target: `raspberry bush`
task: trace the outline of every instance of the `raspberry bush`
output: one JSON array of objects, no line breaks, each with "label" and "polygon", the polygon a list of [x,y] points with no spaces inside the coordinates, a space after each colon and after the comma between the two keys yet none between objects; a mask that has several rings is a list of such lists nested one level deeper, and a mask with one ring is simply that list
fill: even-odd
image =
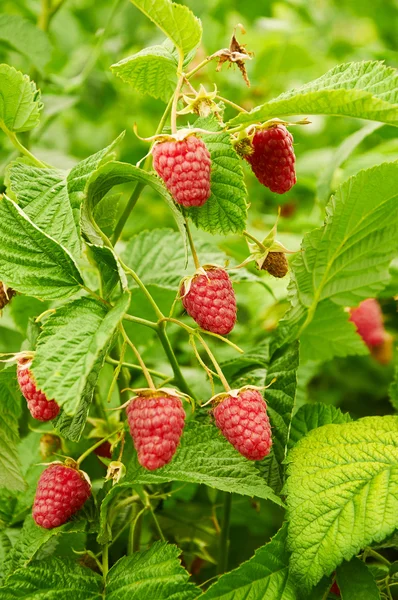
[{"label": "raspberry bush", "polygon": [[[360,10],[380,28],[380,45],[366,44],[359,55],[326,35],[327,58],[311,47],[320,24],[313,5],[271,2],[267,15],[252,3],[227,7],[225,2],[101,1],[44,0],[40,3],[6,1],[0,20],[0,280],[0,598],[183,600],[268,600],[393,599],[398,597],[398,364],[396,344],[398,325],[398,152],[394,138],[398,121],[398,72],[378,58],[385,43],[387,62],[393,62],[393,14],[385,22],[366,5]],[[344,1],[337,12],[349,20]],[[289,31],[300,23],[297,41]]]}]

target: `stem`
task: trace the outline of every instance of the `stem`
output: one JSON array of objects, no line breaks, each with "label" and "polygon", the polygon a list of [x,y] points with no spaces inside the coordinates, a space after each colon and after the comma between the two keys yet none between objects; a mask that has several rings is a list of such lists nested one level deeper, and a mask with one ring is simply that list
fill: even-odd
[{"label": "stem", "polygon": [[132,315],[126,314],[123,319],[133,322],[137,323],[155,330],[157,330],[157,324],[154,322],[138,317]]},{"label": "stem", "polygon": [[20,142],[15,133],[11,131],[3,124],[1,128],[7,136],[16,149],[23,155],[27,157],[32,161],[34,165],[40,168],[48,168],[48,165],[37,158]]},{"label": "stem", "polygon": [[41,0],[41,11],[38,19],[37,26],[43,31],[47,33],[48,29],[52,11],[51,0]]},{"label": "stem", "polygon": [[76,462],[77,466],[80,467],[81,463],[97,448],[110,438],[116,435],[123,430],[123,426],[105,437],[98,441],[87,450],[80,456]]},{"label": "stem", "polygon": [[120,358],[114,371],[113,377],[109,388],[106,402],[109,403],[111,400],[112,394],[114,389],[123,365],[124,358],[126,350],[126,342],[122,345],[120,353]]},{"label": "stem", "polygon": [[81,285],[82,290],[83,289],[90,295],[98,301],[104,304],[108,307],[110,307],[111,306],[109,302],[102,298],[95,292],[86,286],[85,285]]},{"label": "stem", "polygon": [[127,554],[130,555],[140,550],[140,542],[142,526],[142,518],[147,509],[146,505],[145,507],[141,509],[135,517],[131,524],[130,528],[128,545]]},{"label": "stem", "polygon": [[239,105],[222,96],[218,95],[216,95],[216,99],[218,99],[234,108],[235,109],[239,112],[243,112],[247,113],[248,111]]},{"label": "stem", "polygon": [[199,340],[205,349],[215,368],[215,370],[218,376],[226,391],[229,392],[231,388],[230,387],[221,369],[221,368],[212,352],[207,344],[199,334],[197,334],[197,336]]},{"label": "stem", "polygon": [[123,268],[134,280],[144,293],[154,310],[156,315],[157,315],[158,319],[163,319],[164,317],[163,313],[160,310],[150,293],[146,287],[137,274],[120,260],[120,263]]},{"label": "stem", "polygon": [[392,565],[391,564],[386,558],[371,548],[369,547],[367,547],[365,551],[366,552],[366,556],[371,556],[376,559],[380,562],[388,566]]},{"label": "stem", "polygon": [[184,57],[183,53],[180,50],[177,71],[178,79],[176,88],[174,93],[171,110],[171,130],[174,135],[177,131],[177,110],[178,100],[180,92],[184,79],[184,74],[182,73]]},{"label": "stem", "polygon": [[[169,378],[169,375],[157,371],[152,369],[148,368],[149,373],[154,376],[165,380]],[[135,364],[124,362],[122,362],[122,367],[124,367],[131,370],[134,370],[142,372],[141,366]],[[106,359],[106,362],[115,366],[119,364],[119,361],[116,360],[108,356]]]},{"label": "stem", "polygon": [[103,578],[105,579],[107,575],[109,568],[109,560],[108,543],[105,543],[102,549],[102,566]]},{"label": "stem", "polygon": [[[115,228],[115,230],[112,236],[112,240],[113,244],[116,244],[130,215],[136,204],[141,193],[145,186],[143,183],[137,183],[135,188]],[[173,97],[171,97],[158,125],[155,135],[161,133],[164,127],[168,115],[172,105]],[[148,170],[151,158],[149,154],[144,163],[143,170]]]},{"label": "stem", "polygon": [[156,390],[156,388],[149,372],[138,350],[128,336],[123,326],[120,325],[121,332],[126,343],[130,346],[134,353],[141,367],[144,376],[148,384],[148,387],[152,390]]},{"label": "stem", "polygon": [[228,492],[225,492],[223,511],[223,519],[220,539],[219,550],[219,559],[217,571],[219,575],[227,571],[228,563],[229,541],[230,519],[232,499],[232,494]]},{"label": "stem", "polygon": [[243,234],[244,236],[252,241],[263,251],[267,251],[267,248],[254,236],[245,230],[244,229]]},{"label": "stem", "polygon": [[160,537],[162,541],[166,541],[166,540],[162,531],[160,527],[160,525],[154,510],[148,498],[148,505],[157,530]]},{"label": "stem", "polygon": [[201,265],[200,264],[194,244],[193,238],[191,232],[188,221],[187,217],[184,214],[185,225],[189,242],[190,247],[196,269],[199,269]]},{"label": "stem", "polygon": [[199,64],[186,74],[185,73],[185,78],[188,79],[190,78],[197,72],[213,60],[214,56],[209,56],[211,57],[208,57],[199,63]]},{"label": "stem", "polygon": [[166,354],[172,368],[174,375],[174,380],[175,382],[181,390],[183,392],[195,399],[195,396],[189,387],[181,371],[178,363],[176,357],[172,348],[165,329],[165,323],[163,322],[159,324],[158,332],[158,336]]},{"label": "stem", "polygon": [[196,331],[196,330],[185,324],[181,321],[172,317],[165,317],[161,319],[160,319],[158,323],[159,324],[165,322],[170,322],[175,324],[186,330],[190,335],[194,335]]}]

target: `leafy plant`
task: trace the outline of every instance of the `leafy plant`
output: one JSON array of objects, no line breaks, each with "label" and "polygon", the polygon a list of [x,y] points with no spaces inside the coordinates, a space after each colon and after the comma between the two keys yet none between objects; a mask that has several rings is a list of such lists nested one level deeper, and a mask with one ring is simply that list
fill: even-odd
[{"label": "leafy plant", "polygon": [[[301,600],[394,598],[397,589],[398,471],[398,364],[395,350],[398,241],[398,152],[378,148],[379,154],[345,175],[343,165],[373,135],[393,136],[398,122],[398,78],[396,69],[374,59],[341,63],[312,81],[259,104],[251,91],[238,103],[256,60],[236,27],[229,46],[202,53],[206,26],[187,6],[167,0],[134,0],[124,9],[136,19],[141,36],[152,45],[106,62],[113,85],[141,103],[132,123],[120,123],[116,100],[111,100],[113,128],[103,127],[107,141],[74,159],[46,151],[64,111],[73,110],[91,137],[82,106],[91,76],[97,62],[121,3],[116,2],[86,66],[74,78],[59,66],[60,54],[50,61],[50,48],[62,31],[48,32],[66,8],[62,0],[43,1],[36,28],[25,12],[0,16],[0,39],[7,43],[5,63],[0,65],[0,127],[5,135],[0,206],[0,320],[2,363],[0,374],[0,598],[152,599]],[[320,115],[332,117],[326,123],[370,121],[343,133],[314,185],[307,186],[302,164]],[[390,405],[374,406],[354,395],[386,396],[389,387]],[[32,66],[28,75],[11,65],[14,51]],[[166,105],[156,124],[152,119],[151,106]],[[109,107],[96,113],[96,127],[104,125]],[[49,400],[58,415],[51,421],[45,416]],[[216,84],[209,86],[209,75],[217,64]],[[287,201],[259,184],[286,193]],[[301,212],[299,198],[311,211]]]}]

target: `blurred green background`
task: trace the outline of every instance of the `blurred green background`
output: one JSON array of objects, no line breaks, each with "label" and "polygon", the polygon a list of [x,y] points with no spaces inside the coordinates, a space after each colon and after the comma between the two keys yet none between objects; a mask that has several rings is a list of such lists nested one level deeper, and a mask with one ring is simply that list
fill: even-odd
[{"label": "blurred green background", "polygon": [[[125,129],[127,134],[120,147],[120,160],[135,163],[146,154],[149,145],[138,140],[132,130],[136,122],[141,136],[152,136],[165,106],[162,102],[138,94],[110,71],[110,65],[150,45],[163,42],[163,36],[128,0],[66,0],[52,21],[48,33],[51,49],[45,66],[32,65],[29,51],[21,54],[0,36],[0,62],[7,62],[34,78],[42,90],[44,107],[41,125],[23,140],[37,156],[60,168],[67,168],[107,145]],[[185,4],[202,20],[204,34],[195,62],[228,45],[233,29],[240,23],[247,33],[237,30],[237,37],[254,55],[247,65],[251,88],[245,85],[238,70],[225,66],[216,74],[214,62],[191,80],[196,87],[201,82],[210,90],[215,82],[222,95],[249,109],[285,91],[318,77],[338,63],[363,60],[383,60],[389,65],[398,67],[398,3],[394,0],[294,0],[288,1],[186,0]],[[294,128],[298,184],[281,198],[260,185],[244,164],[250,208],[248,230],[263,237],[273,225],[280,204],[283,212],[279,223],[280,239],[289,249],[298,250],[303,234],[320,225],[324,217],[323,201],[338,184],[361,169],[398,158],[398,141],[395,128],[387,126],[377,127],[355,119],[314,116],[310,125]],[[388,397],[388,386],[392,378],[392,365],[381,366],[370,357],[351,357],[322,364],[308,363],[300,366],[297,405],[320,401],[338,406],[355,417],[392,412]],[[190,562],[195,559],[199,580],[212,576],[211,566],[199,562],[211,554],[216,497],[210,499],[208,490],[187,486],[165,504],[162,524],[185,550]],[[263,339],[276,325],[285,308],[287,281],[277,281],[265,275],[264,281],[271,286],[277,300],[260,284],[241,284],[237,286],[239,321],[234,341],[246,348]],[[282,517],[280,510],[266,503],[267,509],[259,511],[260,505],[242,497],[233,504],[231,568],[247,558],[277,530]],[[125,229],[123,241],[145,229],[175,226],[166,205],[146,187]],[[25,333],[16,327],[11,311],[5,311],[0,326],[0,351],[18,351]],[[39,0],[1,0],[1,15],[19,15],[36,24],[41,9]],[[237,260],[243,260],[247,253],[245,243],[237,236],[221,238],[194,231],[195,238],[220,247]],[[203,385],[204,376],[192,368],[194,363],[183,334],[176,332],[172,337],[180,360],[197,388]],[[398,329],[396,307],[392,297],[398,291],[391,284],[383,295],[382,304],[388,330],[396,337]],[[160,370],[167,369],[162,352],[148,338],[140,337],[146,359]],[[363,139],[340,165],[341,143],[364,127]],[[5,136],[0,136],[0,186],[3,180],[5,166],[15,155]],[[33,299],[29,308],[17,297],[11,310],[34,314],[42,312],[43,306]],[[157,290],[154,295],[166,304],[171,304],[174,296]],[[127,187],[122,189],[120,211],[132,190]],[[220,346],[217,353],[221,359],[230,355],[230,350]],[[179,530],[174,520],[176,503],[181,520]],[[228,107],[226,114],[232,116],[234,111]],[[398,263],[394,281],[398,282]]]}]

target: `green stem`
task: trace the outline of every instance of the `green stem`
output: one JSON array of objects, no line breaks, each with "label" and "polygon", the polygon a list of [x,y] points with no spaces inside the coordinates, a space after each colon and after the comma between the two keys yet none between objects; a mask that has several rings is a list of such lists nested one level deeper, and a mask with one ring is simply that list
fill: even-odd
[{"label": "green stem", "polygon": [[130,275],[134,280],[143,292],[147,298],[153,308],[158,319],[162,319],[165,317],[161,311],[148,290],[137,274],[120,260],[120,263],[126,273]]},{"label": "green stem", "polygon": [[38,28],[47,33],[51,17],[52,9],[52,4],[51,0],[41,0],[41,10],[37,24]]},{"label": "green stem", "polygon": [[80,456],[76,462],[78,466],[79,467],[84,460],[97,448],[110,438],[114,436],[123,430],[123,427],[116,430],[110,434],[98,441],[87,450]]},{"label": "green stem", "polygon": [[157,330],[157,323],[138,317],[132,315],[126,314],[124,317],[124,319],[150,328],[156,330]]},{"label": "green stem", "polygon": [[102,552],[102,567],[103,577],[105,580],[109,569],[109,560],[108,543],[107,543],[103,545]]},{"label": "green stem", "polygon": [[216,372],[218,376],[226,391],[229,392],[231,388],[230,387],[223,373],[219,364],[214,355],[207,344],[199,334],[197,334],[197,336],[200,342],[206,351],[214,366]]},{"label": "green stem", "polygon": [[127,550],[127,554],[130,555],[135,552],[139,551],[140,547],[141,534],[142,528],[142,522],[143,516],[147,509],[147,507],[143,507],[138,513],[133,520],[130,527],[128,546]]},{"label": "green stem", "polygon": [[242,232],[244,236],[252,241],[263,251],[267,251],[267,249],[262,242],[261,242],[254,236],[247,231],[245,230]]},{"label": "green stem", "polygon": [[193,239],[189,225],[187,217],[184,215],[185,225],[191,251],[195,266],[196,269],[199,269],[201,265],[200,264],[195,247]]},{"label": "green stem", "polygon": [[219,558],[217,570],[218,574],[222,574],[226,572],[228,567],[229,539],[230,523],[230,519],[232,499],[232,494],[228,492],[225,492],[224,502],[223,509],[223,517],[219,548]]},{"label": "green stem", "polygon": [[366,557],[371,556],[376,559],[380,562],[388,566],[391,566],[391,563],[386,558],[376,551],[369,547],[368,546],[365,550],[366,554]]},{"label": "green stem", "polygon": [[165,329],[166,325],[164,322],[159,324],[158,332],[158,336],[166,354],[172,368],[174,375],[174,380],[175,382],[181,390],[183,392],[195,399],[195,396],[185,380],[178,363],[176,357],[172,348]]},{"label": "green stem", "polygon": [[123,337],[125,341],[130,347],[133,351],[141,367],[144,376],[147,382],[149,388],[156,391],[156,386],[155,386],[149,371],[146,366],[138,350],[132,341],[131,341],[122,325],[120,325],[120,329],[122,333]]},{"label": "green stem", "polygon": [[1,128],[7,136],[16,149],[23,155],[27,157],[32,161],[34,165],[40,168],[48,168],[48,165],[37,158],[20,142],[15,133],[11,131],[3,124]]},{"label": "green stem", "polygon": [[214,57],[213,56],[209,56],[211,57],[208,57],[202,61],[195,67],[185,75],[185,78],[188,79],[190,78],[196,73],[210,62],[212,61]]},{"label": "green stem", "polygon": [[[122,367],[124,367],[128,369],[142,372],[142,368],[138,365],[126,362],[122,362]],[[169,375],[160,372],[152,369],[148,368],[148,370],[153,376],[158,377],[165,380],[169,378]],[[115,366],[119,364],[119,361],[116,360],[108,356],[106,359],[106,362]]]},{"label": "green stem", "polygon": [[149,500],[149,509],[150,511],[157,530],[160,537],[162,541],[166,541],[166,540],[160,526],[159,522],[151,504]]},{"label": "green stem", "polygon": [[173,98],[171,110],[171,130],[174,135],[177,131],[177,108],[180,91],[184,80],[183,68],[184,54],[180,50],[177,70],[178,79],[177,83]]},{"label": "green stem", "polygon": [[239,105],[222,96],[218,95],[217,94],[216,98],[229,105],[239,112],[243,112],[247,113],[248,111]]},{"label": "green stem", "polygon": [[108,307],[112,306],[110,304],[110,303],[101,297],[95,292],[86,286],[85,285],[81,285],[82,290],[83,289],[90,295],[98,301],[104,304]]}]

